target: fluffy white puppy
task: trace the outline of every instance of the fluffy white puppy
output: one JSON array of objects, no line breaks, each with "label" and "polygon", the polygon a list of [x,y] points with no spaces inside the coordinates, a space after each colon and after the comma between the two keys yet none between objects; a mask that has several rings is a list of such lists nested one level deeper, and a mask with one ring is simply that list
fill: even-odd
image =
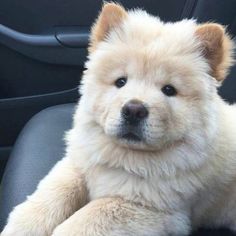
[{"label": "fluffy white puppy", "polygon": [[104,5],[100,15],[92,29],[88,60],[82,81],[81,92],[82,96],[74,116],[73,128],[66,134],[67,150],[65,156],[39,184],[36,191],[23,203],[17,206],[10,215],[2,236],[43,236],[47,235],[60,236],[71,235],[88,236],[118,236],[122,235],[145,236],[187,235],[195,228],[206,225],[215,227],[224,226],[236,231],[236,107],[223,101],[217,93],[217,86],[223,81],[232,62],[232,42],[221,25],[209,23],[198,25],[194,20],[185,20],[174,23],[165,23],[141,10],[127,11],[120,5],[109,3]]}]

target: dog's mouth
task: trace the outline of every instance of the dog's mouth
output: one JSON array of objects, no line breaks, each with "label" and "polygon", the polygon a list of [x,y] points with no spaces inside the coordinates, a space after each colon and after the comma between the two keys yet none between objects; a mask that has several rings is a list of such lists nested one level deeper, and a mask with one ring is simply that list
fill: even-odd
[{"label": "dog's mouth", "polygon": [[128,125],[123,125],[121,129],[119,130],[118,135],[117,135],[119,139],[129,143],[137,143],[145,141],[142,133],[140,127],[135,127]]},{"label": "dog's mouth", "polygon": [[122,139],[124,139],[128,141],[134,142],[138,142],[142,141],[142,138],[138,135],[132,132],[128,132],[128,133],[123,134],[119,137]]}]

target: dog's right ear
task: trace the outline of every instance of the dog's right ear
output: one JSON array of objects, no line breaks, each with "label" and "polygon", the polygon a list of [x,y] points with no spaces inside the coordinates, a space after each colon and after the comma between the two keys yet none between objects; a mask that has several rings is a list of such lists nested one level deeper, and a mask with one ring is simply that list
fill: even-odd
[{"label": "dog's right ear", "polygon": [[113,3],[105,3],[102,8],[101,12],[92,28],[91,32],[90,41],[89,52],[91,52],[95,50],[99,42],[103,41],[109,32],[116,27],[120,27],[119,26],[127,16],[127,12],[126,11],[121,5]]}]

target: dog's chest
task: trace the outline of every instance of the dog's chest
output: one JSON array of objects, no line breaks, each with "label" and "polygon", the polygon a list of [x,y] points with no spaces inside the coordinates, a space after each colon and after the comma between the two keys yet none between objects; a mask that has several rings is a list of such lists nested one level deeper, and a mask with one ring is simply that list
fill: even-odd
[{"label": "dog's chest", "polygon": [[[156,177],[145,179],[133,174],[127,172],[122,169],[117,169],[102,167],[101,166],[93,168],[88,172],[87,171],[86,180],[88,185],[90,200],[91,200],[103,197],[114,196],[119,196],[132,201],[151,206],[161,209],[171,208],[175,208],[179,206],[183,200],[180,195],[177,189],[173,189],[171,183],[162,181]],[[177,186],[180,188],[182,186]]]}]

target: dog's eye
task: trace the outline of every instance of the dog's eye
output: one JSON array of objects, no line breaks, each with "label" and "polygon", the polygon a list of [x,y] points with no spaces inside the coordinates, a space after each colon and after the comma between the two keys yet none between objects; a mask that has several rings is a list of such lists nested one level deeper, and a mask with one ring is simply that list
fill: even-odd
[{"label": "dog's eye", "polygon": [[115,85],[117,88],[121,88],[122,87],[126,84],[127,80],[127,78],[126,77],[122,77],[120,78],[115,81]]},{"label": "dog's eye", "polygon": [[168,96],[175,96],[177,93],[176,89],[171,85],[165,85],[165,86],[161,88],[163,89],[161,89],[164,94]]}]

